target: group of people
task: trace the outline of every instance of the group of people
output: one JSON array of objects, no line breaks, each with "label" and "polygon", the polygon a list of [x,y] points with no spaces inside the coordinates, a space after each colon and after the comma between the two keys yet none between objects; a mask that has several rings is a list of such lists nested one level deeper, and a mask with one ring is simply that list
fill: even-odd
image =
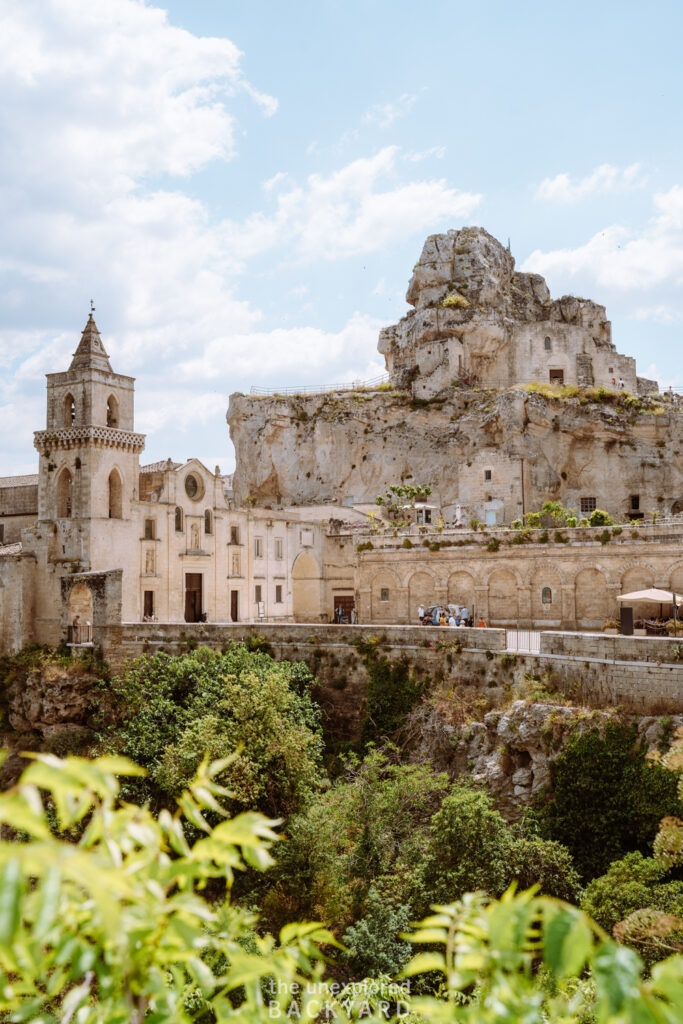
[{"label": "group of people", "polygon": [[[453,606],[449,608],[435,609],[432,614],[428,615],[423,605],[418,605],[418,618],[421,625],[436,625],[453,628],[470,628],[475,626],[474,616],[467,607]],[[486,628],[486,623],[482,615],[476,625],[480,628]]]}]

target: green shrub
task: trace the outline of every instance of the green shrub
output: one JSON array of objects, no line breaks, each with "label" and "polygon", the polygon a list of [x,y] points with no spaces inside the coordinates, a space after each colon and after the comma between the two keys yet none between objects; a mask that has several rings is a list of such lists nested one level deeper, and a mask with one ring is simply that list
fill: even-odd
[{"label": "green shrub", "polygon": [[590,526],[610,526],[614,525],[614,521],[606,511],[596,508],[590,513],[589,522]]},{"label": "green shrub", "polygon": [[411,549],[413,546],[411,539],[407,537],[403,539],[402,543],[402,547],[406,549]]},{"label": "green shrub", "polygon": [[412,951],[410,944],[398,936],[407,931],[411,921],[411,910],[405,903],[395,907],[390,900],[379,893],[375,887],[371,886],[366,901],[364,916],[345,932],[342,940],[347,948],[345,955],[349,962],[353,977],[357,979],[376,977],[380,975],[395,976],[409,959]]},{"label": "green shrub", "polygon": [[648,760],[644,743],[638,740],[635,728],[614,722],[607,724],[603,732],[596,728],[570,740],[552,768],[553,783],[551,800],[539,809],[539,821],[543,834],[562,843],[569,849],[582,876],[588,880],[604,873],[611,862],[634,850],[648,854],[661,819],[670,815],[681,815],[681,805],[677,795],[677,780],[674,774]]},{"label": "green shrub", "polygon": [[500,547],[500,540],[497,538],[490,538],[486,546],[487,551],[492,552],[497,552]]}]

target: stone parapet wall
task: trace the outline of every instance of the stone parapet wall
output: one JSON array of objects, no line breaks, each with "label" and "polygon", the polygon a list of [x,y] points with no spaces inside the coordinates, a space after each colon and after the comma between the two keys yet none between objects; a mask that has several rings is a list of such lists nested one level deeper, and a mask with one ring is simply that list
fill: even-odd
[{"label": "stone parapet wall", "polygon": [[[357,641],[376,638],[378,652],[390,659],[403,658],[428,685],[435,683],[486,690],[522,680],[526,673],[547,678],[552,686],[578,701],[600,707],[618,705],[642,713],[674,713],[683,711],[683,665],[674,661],[673,643],[663,638],[620,638],[589,634],[541,633],[541,650],[538,656],[506,652],[506,632],[498,629],[454,629],[400,626],[355,626],[308,624],[130,624],[102,627],[95,631],[95,642],[100,645],[112,671],[119,673],[127,661],[145,654],[179,654],[197,645],[219,649],[234,641],[246,641],[251,636],[263,637],[276,658],[307,663],[320,681],[318,696],[337,738],[357,738],[366,700],[367,672]],[[460,653],[453,644],[458,641],[463,645]]]},{"label": "stone parapet wall", "polygon": [[616,636],[598,633],[541,632],[540,643],[540,654],[596,659],[607,661],[649,663],[663,663],[676,664],[678,660],[677,651],[683,648],[683,636],[678,639],[665,637]]}]

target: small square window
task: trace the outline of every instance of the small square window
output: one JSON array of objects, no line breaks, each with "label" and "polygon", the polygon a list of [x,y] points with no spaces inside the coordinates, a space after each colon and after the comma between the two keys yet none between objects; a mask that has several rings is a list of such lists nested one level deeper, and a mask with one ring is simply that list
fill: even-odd
[{"label": "small square window", "polygon": [[255,601],[257,604],[262,602],[262,587],[259,583],[259,585],[255,585]]},{"label": "small square window", "polygon": [[155,521],[152,519],[145,519],[144,524],[144,539],[150,540],[155,538]]},{"label": "small square window", "polygon": [[389,588],[381,588],[381,593],[380,598],[382,602],[389,602]]},{"label": "small square window", "polygon": [[596,497],[580,497],[580,510],[583,515],[588,515],[597,509],[597,501]]},{"label": "small square window", "polygon": [[275,590],[275,603],[278,604],[284,603],[282,601],[282,585],[276,585]]},{"label": "small square window", "polygon": [[254,553],[256,558],[263,558],[263,539],[258,536],[255,540]]},{"label": "small square window", "polygon": [[492,479],[492,470],[487,468],[484,472],[484,480],[487,481],[491,481]]},{"label": "small square window", "polygon": [[639,494],[635,495],[630,495],[630,506],[632,511],[640,511],[640,495]]}]

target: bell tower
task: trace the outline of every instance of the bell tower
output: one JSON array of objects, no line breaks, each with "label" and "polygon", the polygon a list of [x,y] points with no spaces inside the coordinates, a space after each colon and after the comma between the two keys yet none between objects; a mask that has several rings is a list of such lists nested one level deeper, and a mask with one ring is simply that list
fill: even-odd
[{"label": "bell tower", "polygon": [[134,433],[134,378],[113,372],[95,322],[92,309],[68,370],[47,375],[47,428],[34,434],[34,444],[39,453],[38,525],[52,524],[51,561],[77,563],[81,570],[115,569],[120,562],[120,544],[128,544],[130,530],[134,525],[131,503],[137,496],[139,456],[144,447],[144,435]]}]

